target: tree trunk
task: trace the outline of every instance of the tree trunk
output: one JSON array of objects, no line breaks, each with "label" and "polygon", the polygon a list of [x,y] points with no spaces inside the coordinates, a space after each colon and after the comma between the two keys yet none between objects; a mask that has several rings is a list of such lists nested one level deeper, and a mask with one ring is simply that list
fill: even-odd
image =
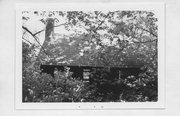
[{"label": "tree trunk", "polygon": [[27,68],[30,69],[37,69],[35,68],[39,67],[40,64],[44,64],[43,63],[42,61],[46,59],[47,61],[51,59],[49,58],[53,56],[52,55],[49,49],[48,50],[48,45],[51,40],[53,36],[54,30],[54,19],[52,18],[48,18],[47,21],[45,33],[45,39],[43,43],[40,47],[41,47],[38,55],[35,62],[34,62]]}]

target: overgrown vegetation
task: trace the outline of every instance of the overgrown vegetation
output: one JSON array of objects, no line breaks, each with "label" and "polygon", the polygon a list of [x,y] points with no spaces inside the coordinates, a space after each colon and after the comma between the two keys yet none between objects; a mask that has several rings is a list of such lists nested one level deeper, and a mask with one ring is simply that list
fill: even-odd
[{"label": "overgrown vegetation", "polygon": [[[100,11],[89,12],[75,11],[70,11],[66,12],[56,11],[48,12],[44,11],[40,12],[35,11],[35,12],[24,11],[22,18],[23,22],[22,30],[23,28],[23,53],[22,51],[23,65],[22,73],[23,79],[23,101],[26,102],[112,102],[133,102],[158,101],[158,90],[157,49],[158,36],[157,33],[157,19],[153,12],[143,11],[117,11],[104,13]],[[126,77],[117,79],[113,79],[108,75],[108,70],[104,69],[92,72],[92,77],[91,84],[80,79],[73,78],[71,72],[57,72],[54,78],[47,74],[41,74],[40,64],[54,64],[58,65],[63,64],[74,65],[103,66],[119,66],[127,68],[130,67],[137,66],[141,67],[142,71],[138,76],[130,75]],[[32,14],[42,25],[46,26],[46,29],[38,30],[30,30],[27,24],[31,19]],[[53,33],[54,29],[63,26],[65,30],[73,32],[70,34]],[[41,38],[40,34],[46,30],[45,39],[42,45],[40,43]],[[48,27],[48,21],[50,18],[53,23],[50,27]],[[61,22],[61,18],[66,19],[65,22]]]}]

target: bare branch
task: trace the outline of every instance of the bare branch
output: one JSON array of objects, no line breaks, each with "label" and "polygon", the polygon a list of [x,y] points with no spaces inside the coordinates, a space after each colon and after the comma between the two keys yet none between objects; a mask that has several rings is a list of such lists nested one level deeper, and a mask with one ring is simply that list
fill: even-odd
[{"label": "bare branch", "polygon": [[[52,26],[48,28],[47,29],[48,30],[52,28],[57,27],[68,24],[69,23],[62,23],[64,24],[55,25],[57,26]],[[46,30],[46,29],[42,29],[44,30],[41,30],[33,34],[33,36],[35,36],[40,33]]]},{"label": "bare branch", "polygon": [[45,50],[38,40],[38,37],[34,36],[32,32],[27,29],[26,27],[22,26],[22,28],[28,32],[35,40],[40,46],[43,50],[45,54],[49,57]]},{"label": "bare branch", "polygon": [[23,37],[21,38],[30,44],[33,45],[31,42],[27,40]]},{"label": "bare branch", "polygon": [[22,26],[22,28],[32,35],[34,37],[33,33],[26,28],[27,27]]},{"label": "bare branch", "polygon": [[136,26],[138,27],[137,28],[141,29],[147,32],[156,37],[157,37],[159,36],[155,34],[148,30],[141,27]]}]

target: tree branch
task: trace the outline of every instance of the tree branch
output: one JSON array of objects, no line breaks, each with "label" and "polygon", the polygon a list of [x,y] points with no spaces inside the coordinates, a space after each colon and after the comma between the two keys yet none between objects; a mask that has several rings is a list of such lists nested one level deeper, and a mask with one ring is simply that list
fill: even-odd
[{"label": "tree branch", "polygon": [[27,29],[26,27],[22,26],[22,28],[30,34],[41,47],[46,55],[49,57],[49,55],[48,55],[43,47],[38,40],[36,36],[34,36],[32,32]]},{"label": "tree branch", "polygon": [[98,26],[95,31],[97,31],[99,27],[103,24],[106,19],[110,14],[110,12],[105,16],[104,20],[102,20]]},{"label": "tree branch", "polygon": [[155,34],[148,30],[141,27],[136,26],[137,28],[142,29],[142,30],[147,32],[156,37],[157,37],[159,36]]},{"label": "tree branch", "polygon": [[[22,39],[26,41],[32,45],[34,44],[24,38],[23,36]],[[37,55],[33,52],[34,56],[37,57]],[[34,52],[36,50],[33,49]]]},{"label": "tree branch", "polygon": [[31,42],[27,40],[23,37],[21,38],[30,44],[33,45]]},{"label": "tree branch", "polygon": [[[57,27],[68,24],[69,23],[62,23],[64,24],[55,25],[57,26],[52,26],[48,28],[47,29],[48,30],[52,28]],[[41,30],[33,34],[33,36],[35,36],[40,33],[46,30],[46,29],[42,29],[44,30]]]}]

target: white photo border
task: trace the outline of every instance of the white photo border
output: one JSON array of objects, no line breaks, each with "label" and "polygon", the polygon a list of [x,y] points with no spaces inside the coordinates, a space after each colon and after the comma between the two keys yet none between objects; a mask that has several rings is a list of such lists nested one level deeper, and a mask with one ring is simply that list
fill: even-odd
[{"label": "white photo border", "polygon": [[[52,109],[50,110],[57,109],[164,109],[165,107],[165,4],[163,3],[120,3],[116,2],[118,3],[65,3],[49,4],[51,3],[43,4],[16,4],[16,37],[15,60],[15,109]],[[86,10],[106,10],[110,11],[117,10],[149,10],[154,11],[158,18],[158,101],[156,102],[112,102],[114,103],[109,102],[105,102],[79,103],[64,103],[60,102],[56,103],[23,103],[22,100],[22,38],[22,22],[21,24],[22,18],[22,11],[25,11],[24,10],[28,11],[41,10],[54,11],[52,10],[66,11],[77,10],[75,11],[81,10],[85,11]]]}]

